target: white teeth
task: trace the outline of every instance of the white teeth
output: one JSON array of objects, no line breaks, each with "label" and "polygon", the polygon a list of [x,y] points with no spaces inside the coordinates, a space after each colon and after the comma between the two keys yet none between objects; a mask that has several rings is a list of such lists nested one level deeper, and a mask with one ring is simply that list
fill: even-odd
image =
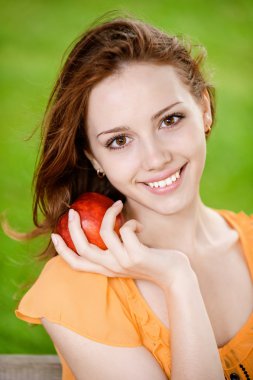
[{"label": "white teeth", "polygon": [[172,184],[174,182],[179,178],[180,178],[180,171],[177,171],[176,173],[169,177],[164,180],[158,182],[148,183],[149,186],[153,188],[158,188],[158,187],[162,188]]},{"label": "white teeth", "polygon": [[167,185],[171,185],[172,183],[172,182],[171,178],[169,178],[165,180],[166,184]]}]

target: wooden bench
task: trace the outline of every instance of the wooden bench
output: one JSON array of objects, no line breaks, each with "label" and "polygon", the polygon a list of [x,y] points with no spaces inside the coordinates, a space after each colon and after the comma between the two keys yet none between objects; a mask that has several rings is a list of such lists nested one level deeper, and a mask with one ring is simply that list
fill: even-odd
[{"label": "wooden bench", "polygon": [[59,360],[56,355],[0,355],[0,380],[61,380],[61,365]]}]

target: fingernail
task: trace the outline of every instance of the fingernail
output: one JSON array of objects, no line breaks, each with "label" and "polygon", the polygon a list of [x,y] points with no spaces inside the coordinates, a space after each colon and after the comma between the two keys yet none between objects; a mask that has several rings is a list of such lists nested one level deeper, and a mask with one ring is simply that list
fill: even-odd
[{"label": "fingernail", "polygon": [[116,207],[120,205],[122,205],[122,201],[120,200],[116,201],[113,205],[113,208],[115,206]]},{"label": "fingernail", "polygon": [[71,221],[75,218],[74,217],[75,213],[73,209],[70,209],[68,213],[68,220]]},{"label": "fingernail", "polygon": [[58,240],[56,235],[55,234],[51,234],[51,238],[55,246],[58,244]]}]

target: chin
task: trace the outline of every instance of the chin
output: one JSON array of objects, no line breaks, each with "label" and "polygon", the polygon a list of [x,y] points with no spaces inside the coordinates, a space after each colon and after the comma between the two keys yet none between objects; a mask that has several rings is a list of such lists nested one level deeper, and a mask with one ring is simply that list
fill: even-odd
[{"label": "chin", "polygon": [[176,194],[169,194],[162,196],[158,195],[156,199],[154,199],[154,195],[152,193],[152,198],[147,201],[143,200],[146,198],[141,198],[139,203],[143,206],[161,215],[171,215],[179,213],[190,208],[195,205],[199,197],[199,184],[196,183],[193,185],[182,188],[182,191],[180,191]]},{"label": "chin", "polygon": [[171,202],[163,202],[162,204],[158,205],[159,204],[155,205],[155,203],[152,208],[150,206],[150,210],[151,209],[155,212],[165,216],[168,215],[172,215],[180,213],[182,211],[187,208],[188,204],[188,202],[180,200],[176,201],[174,200]]}]

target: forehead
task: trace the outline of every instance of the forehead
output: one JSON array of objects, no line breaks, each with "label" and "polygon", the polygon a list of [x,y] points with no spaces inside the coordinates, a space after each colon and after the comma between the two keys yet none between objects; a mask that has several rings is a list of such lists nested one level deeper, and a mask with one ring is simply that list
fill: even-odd
[{"label": "forehead", "polygon": [[182,102],[192,102],[193,100],[188,87],[183,83],[175,69],[169,65],[159,65],[147,63],[133,63],[125,66],[118,72],[104,79],[93,88],[90,95],[88,105],[88,125],[95,125],[102,122],[111,123],[123,123],[130,122],[134,116],[147,116],[177,101]]}]

